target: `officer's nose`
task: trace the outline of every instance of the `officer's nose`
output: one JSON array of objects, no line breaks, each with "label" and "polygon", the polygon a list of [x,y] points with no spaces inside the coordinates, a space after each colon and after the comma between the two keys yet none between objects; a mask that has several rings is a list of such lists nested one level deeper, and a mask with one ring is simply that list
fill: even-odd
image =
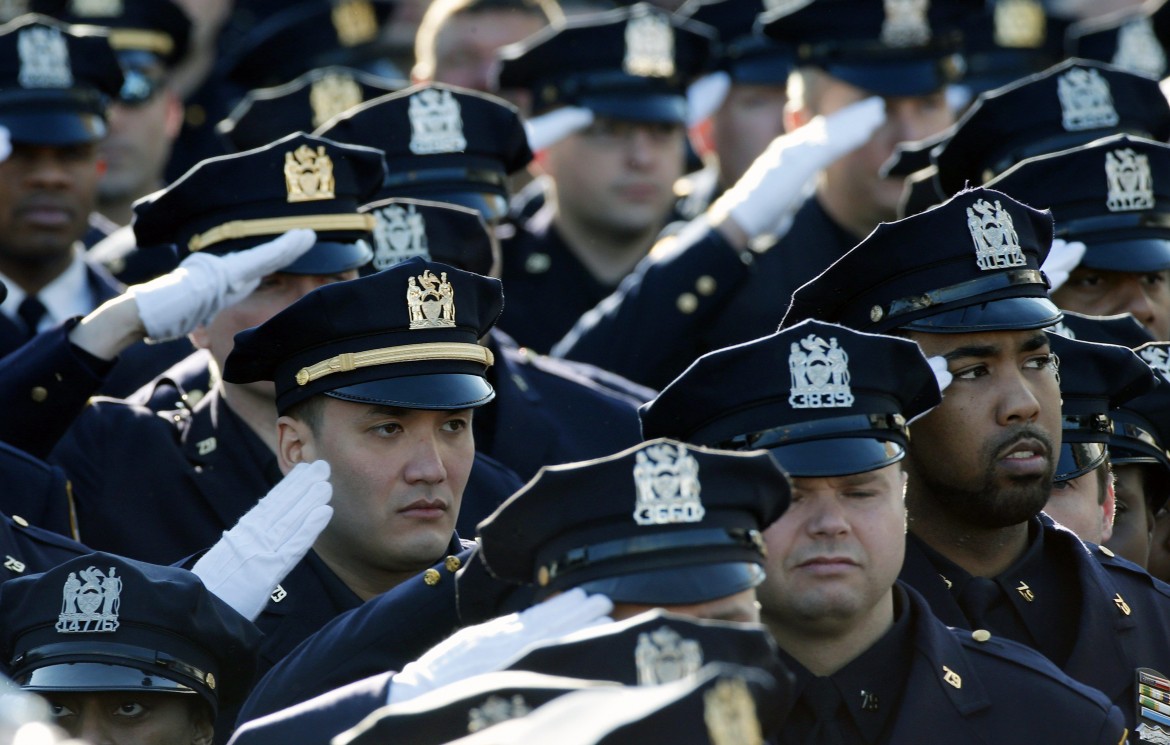
[{"label": "officer's nose", "polygon": [[443,482],[447,477],[446,468],[443,459],[443,453],[437,437],[434,433],[419,433],[412,442],[409,459],[404,470],[404,478],[409,483],[427,483],[434,484]]},{"label": "officer's nose", "polygon": [[845,511],[838,497],[834,494],[818,494],[820,495],[806,497],[807,508],[811,512],[806,523],[806,528],[811,535],[822,537],[834,537],[848,533],[850,529],[850,524],[845,515]]}]

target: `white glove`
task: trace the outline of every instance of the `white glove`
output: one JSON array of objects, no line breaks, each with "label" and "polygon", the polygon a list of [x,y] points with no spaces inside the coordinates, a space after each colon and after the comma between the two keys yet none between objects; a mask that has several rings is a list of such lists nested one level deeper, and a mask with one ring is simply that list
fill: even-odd
[{"label": "white glove", "polygon": [[731,82],[729,74],[720,70],[700,77],[687,88],[687,128],[693,127],[708,118],[717,111],[724,101],[730,89]]},{"label": "white glove", "polygon": [[[940,393],[944,392],[953,380],[953,375],[949,372],[947,360],[938,354],[927,359],[928,362],[935,376]],[[934,409],[932,408],[910,419],[906,424],[911,424],[930,413]]]},{"label": "white glove", "polygon": [[1086,250],[1084,242],[1068,242],[1055,237],[1052,244],[1050,251],[1041,268],[1048,278],[1051,285],[1049,292],[1056,292],[1068,279],[1072,270],[1080,264]]},{"label": "white glove", "polygon": [[817,116],[796,131],[775,138],[736,184],[724,193],[709,209],[711,220],[719,220],[728,215],[750,238],[785,231],[805,192],[805,187],[817,173],[845,154],[864,144],[886,119],[884,101],[879,97],[872,97],[848,106],[827,116]]},{"label": "white glove", "polygon": [[11,154],[12,150],[10,135],[10,130],[6,127],[0,125],[0,162],[6,161]]},{"label": "white glove", "polygon": [[155,341],[163,341],[183,336],[199,326],[208,324],[220,310],[241,300],[255,289],[263,277],[286,267],[309,250],[316,242],[316,233],[307,229],[292,230],[269,242],[249,249],[221,256],[200,252],[188,256],[174,271],[145,283],[130,287],[126,293],[134,298],[148,338]]},{"label": "white glove", "polygon": [[534,644],[569,634],[582,629],[613,622],[607,615],[613,610],[613,603],[603,595],[588,595],[578,587],[525,610],[462,629],[393,676],[388,703],[397,704],[427,692],[474,675],[503,669],[520,657]]},{"label": "white glove", "polygon": [[230,530],[224,532],[221,538],[192,568],[208,589],[250,620],[254,620],[265,607],[273,590],[295,565],[302,559],[331,518],[334,510],[328,505],[333,490],[329,482],[330,466],[326,461],[321,460],[311,463],[299,463]]},{"label": "white glove", "polygon": [[587,108],[565,106],[528,120],[524,124],[530,149],[535,153],[541,151],[571,135],[590,126],[594,120],[594,113]]}]

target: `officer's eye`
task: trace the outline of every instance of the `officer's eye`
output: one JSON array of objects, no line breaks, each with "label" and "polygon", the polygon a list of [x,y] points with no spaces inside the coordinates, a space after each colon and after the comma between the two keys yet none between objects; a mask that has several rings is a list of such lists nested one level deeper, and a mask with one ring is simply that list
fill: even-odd
[{"label": "officer's eye", "polygon": [[1117,499],[1115,503],[1115,516],[1123,514],[1130,510],[1129,506],[1121,499]]},{"label": "officer's eye", "polygon": [[1058,364],[1057,357],[1054,353],[1030,357],[1025,363],[1025,367],[1031,369],[1056,369]]},{"label": "officer's eye", "polygon": [[1164,284],[1168,281],[1167,272],[1161,271],[1163,272],[1152,272],[1142,275],[1142,283],[1145,285],[1152,286]]},{"label": "officer's eye", "polygon": [[858,499],[871,498],[878,495],[878,491],[871,489],[851,489],[844,492],[845,497],[853,499]]},{"label": "officer's eye", "polygon": [[385,422],[373,426],[370,431],[371,431],[380,436],[388,436],[397,434],[403,431],[402,425],[398,422]]},{"label": "officer's eye", "polygon": [[451,432],[459,432],[464,430],[469,426],[469,422],[465,419],[460,418],[449,420],[443,423],[442,428],[444,431]]},{"label": "officer's eye", "polygon": [[120,703],[113,712],[115,716],[122,717],[139,717],[147,713],[147,709],[142,703],[131,701]]},{"label": "officer's eye", "polygon": [[954,379],[971,380],[988,375],[989,371],[986,365],[979,364],[974,366],[957,371],[953,373]]},{"label": "officer's eye", "polygon": [[76,712],[66,705],[58,703],[50,703],[50,710],[52,715],[55,719],[59,719],[67,717],[76,716]]},{"label": "officer's eye", "polygon": [[1104,284],[1104,277],[1098,274],[1088,273],[1074,272],[1070,277],[1066,284],[1070,286],[1084,288],[1097,288]]}]

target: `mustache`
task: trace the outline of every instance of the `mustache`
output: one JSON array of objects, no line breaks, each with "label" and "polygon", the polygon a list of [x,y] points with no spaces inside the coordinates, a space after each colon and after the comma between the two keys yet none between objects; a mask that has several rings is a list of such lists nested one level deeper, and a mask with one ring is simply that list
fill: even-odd
[{"label": "mustache", "polygon": [[1055,451],[1054,441],[1045,431],[1033,426],[1027,425],[1007,435],[997,442],[993,443],[988,447],[993,457],[1005,453],[1021,442],[1031,440],[1038,442],[1045,450],[1044,454],[1050,457]]}]

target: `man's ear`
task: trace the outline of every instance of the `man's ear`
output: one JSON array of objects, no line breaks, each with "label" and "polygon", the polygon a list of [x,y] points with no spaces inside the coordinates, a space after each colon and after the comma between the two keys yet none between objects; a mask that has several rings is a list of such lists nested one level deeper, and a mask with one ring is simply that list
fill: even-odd
[{"label": "man's ear", "polygon": [[785,132],[792,132],[810,121],[814,115],[806,106],[795,106],[791,100],[785,105],[783,120]]},{"label": "man's ear", "polygon": [[280,416],[277,421],[277,451],[279,466],[282,472],[286,474],[300,462],[311,462],[317,460],[312,430],[308,423],[288,416]]},{"label": "man's ear", "polygon": [[191,745],[212,745],[214,738],[214,725],[209,713],[200,712],[198,715],[194,716],[191,725]]},{"label": "man's ear", "polygon": [[1113,483],[1113,478],[1108,478],[1106,486],[1106,493],[1105,498],[1101,506],[1102,512],[1102,523],[1101,544],[1106,543],[1112,536],[1116,510],[1116,502],[1115,489]]},{"label": "man's ear", "polygon": [[200,349],[209,349],[210,345],[210,339],[205,325],[201,324],[191,331],[188,335],[188,337],[195,348]]}]

